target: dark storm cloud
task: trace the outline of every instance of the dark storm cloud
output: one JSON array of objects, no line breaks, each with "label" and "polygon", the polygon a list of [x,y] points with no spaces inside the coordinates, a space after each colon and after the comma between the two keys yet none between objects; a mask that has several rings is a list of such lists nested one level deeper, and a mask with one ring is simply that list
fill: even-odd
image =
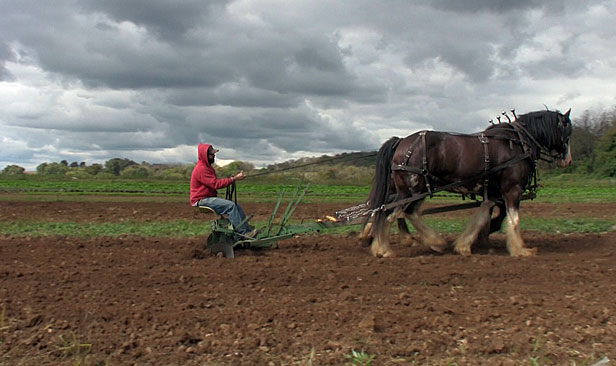
[{"label": "dark storm cloud", "polygon": [[5,44],[0,42],[0,81],[9,81],[13,80],[13,76],[8,70],[5,66],[5,62],[14,60],[13,55],[9,47]]},{"label": "dark storm cloud", "polygon": [[244,85],[235,83],[231,83],[221,85],[215,89],[188,88],[170,92],[166,100],[168,103],[179,106],[209,106],[222,105],[234,107],[251,107],[274,108],[289,108],[297,105],[301,100],[298,94],[281,93],[274,91],[253,88],[248,85]]},{"label": "dark storm cloud", "polygon": [[358,149],[362,150],[374,148],[378,141],[361,129],[347,124],[337,125],[303,108],[286,110],[276,109],[252,110],[252,113],[242,113],[238,111],[230,110],[215,111],[208,113],[196,113],[190,120],[190,131],[199,133],[199,139],[207,139],[212,138],[228,140],[228,145],[240,150],[244,149],[248,152],[251,148],[249,141],[266,140],[272,145],[289,152],[313,149],[317,151],[329,148],[339,150]]},{"label": "dark storm cloud", "polygon": [[[90,86],[122,89],[131,88],[174,88],[215,87],[225,83],[247,80],[256,88],[282,93],[305,93],[317,95],[348,95],[355,87],[353,77],[342,64],[342,57],[336,45],[322,35],[315,34],[301,35],[297,32],[280,32],[276,30],[260,33],[238,27],[225,11],[224,3],[183,2],[177,4],[164,1],[149,2],[91,1],[79,4],[83,13],[68,15],[75,10],[67,8],[65,20],[54,16],[37,31],[26,31],[21,40],[26,47],[36,50],[37,62],[45,69],[62,76],[76,79]],[[34,23],[36,18],[46,16],[34,9],[29,9],[22,14]],[[96,23],[93,27],[87,24],[87,17],[92,17]],[[141,29],[119,22],[123,20],[145,28]]]},{"label": "dark storm cloud", "polygon": [[[214,86],[232,77],[234,71],[222,56],[219,47],[208,48],[207,38],[201,44],[188,46],[179,41],[159,40],[158,34],[179,35],[199,23],[209,8],[195,3],[181,5],[162,2],[98,2],[84,3],[79,7],[71,7],[71,3],[58,1],[51,5],[45,1],[40,8],[24,3],[23,7],[13,8],[6,16],[5,24],[19,34],[19,41],[22,46],[35,51],[36,62],[44,69],[64,77],[75,79],[95,87],[128,88],[141,88],[187,86]],[[132,23],[118,23],[109,19],[130,20],[130,15],[138,18]],[[118,17],[124,11],[126,17]],[[110,13],[96,13],[104,10]],[[143,23],[144,29],[137,28]]]},{"label": "dark storm cloud", "polygon": [[272,91],[283,94],[290,93],[298,93],[312,95],[349,96],[358,86],[353,74],[343,66],[343,56],[338,47],[331,39],[319,34],[300,34],[296,31],[291,30],[283,33],[267,33],[252,35],[236,35],[237,47],[233,50],[234,56],[228,58],[236,63],[237,74],[255,88]]},{"label": "dark storm cloud", "polygon": [[546,1],[540,0],[517,0],[513,1],[509,0],[474,0],[458,1],[436,0],[431,3],[437,8],[454,12],[479,12],[484,11],[497,13],[508,12],[508,11],[538,7],[546,3]]},{"label": "dark storm cloud", "polygon": [[80,0],[32,1],[0,0],[0,141],[17,156],[31,148],[40,152],[29,157],[69,155],[101,159],[120,152],[143,158],[160,158],[168,152],[175,159],[193,160],[196,142],[209,141],[224,149],[227,159],[273,162],[292,156],[375,149],[391,135],[406,135],[425,127],[465,133],[479,131],[500,110],[514,107],[521,112],[541,109],[544,103],[564,110],[576,102],[588,106],[595,100],[610,104],[611,80],[616,64],[612,46],[616,40],[611,30],[614,2],[601,0],[577,1],[547,0],[387,1],[358,0],[350,2],[293,1],[283,2],[257,1]]},{"label": "dark storm cloud", "polygon": [[82,0],[77,4],[87,11],[100,12],[119,22],[127,21],[147,28],[149,32],[158,37],[176,41],[192,29],[210,21],[210,16],[229,2],[225,0],[210,0],[206,1],[198,0],[175,1],[157,0],[107,0],[103,1],[95,0]]}]

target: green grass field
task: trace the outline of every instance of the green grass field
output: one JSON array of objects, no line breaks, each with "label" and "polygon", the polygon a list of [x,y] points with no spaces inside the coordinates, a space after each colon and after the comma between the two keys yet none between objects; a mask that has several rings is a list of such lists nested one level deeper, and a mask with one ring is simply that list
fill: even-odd
[{"label": "green grass field", "polygon": [[[185,201],[188,196],[188,182],[119,180],[107,181],[55,180],[26,177],[22,179],[0,178],[0,200],[11,201],[84,201],[94,200],[123,201]],[[63,235],[78,237],[133,235],[149,237],[188,237],[202,235],[209,230],[209,225],[201,221],[182,220],[162,222],[108,222],[104,223],[42,222],[34,220],[2,222],[0,235],[31,236]],[[616,203],[616,183],[614,179],[600,180],[555,176],[543,181],[535,202],[556,203]],[[613,230],[614,222],[595,218],[581,217],[575,219],[541,218],[528,219],[522,216],[522,229],[559,233],[584,232],[601,232]],[[351,186],[311,185],[303,203],[332,202],[347,202],[351,205],[363,202],[369,193],[369,186]],[[297,184],[280,185],[268,184],[252,184],[243,182],[238,185],[238,196],[241,202],[275,202],[283,189],[290,194],[295,191]],[[427,222],[442,233],[456,233],[463,229],[466,218],[443,218],[427,217]],[[460,195],[445,194],[431,199],[438,202],[460,202]],[[332,233],[341,233],[358,230],[358,226],[349,226],[328,231]],[[257,226],[265,223],[255,222]]]},{"label": "green grass field", "polygon": [[[178,238],[200,236],[210,232],[210,225],[206,222],[194,220],[178,220],[162,222],[117,222],[95,223],[22,221],[3,223],[0,231],[0,235],[22,236],[55,236],[88,237],[117,237],[123,235],[132,235],[146,237],[171,237]],[[605,232],[611,230],[614,223],[610,221],[591,218],[580,218],[575,220],[569,219],[544,219],[522,220],[522,230],[535,230],[543,232],[559,233],[590,232]],[[427,223],[441,233],[457,233],[462,231],[466,223],[466,219],[456,218],[426,218]],[[336,234],[342,234],[359,230],[358,224],[325,230],[325,233]],[[253,222],[257,227],[264,226],[265,222]]]},{"label": "green grass field", "polygon": [[[0,176],[0,199],[10,200],[16,197],[21,200],[29,196],[46,197],[57,200],[59,196],[63,199],[72,200],[88,199],[80,196],[116,196],[121,199],[149,197],[185,200],[189,193],[189,181],[164,181],[127,179],[105,180],[93,180],[55,179],[46,177],[26,176],[19,178]],[[571,174],[552,176],[540,181],[541,186],[538,191],[538,199],[542,202],[616,202],[616,179],[591,179]],[[329,202],[333,201],[346,202],[361,202],[366,199],[370,189],[368,185],[334,185],[310,184],[310,194],[306,198],[307,202]],[[238,184],[238,194],[243,200],[253,202],[270,202],[276,200],[281,190],[292,191],[302,182],[296,181],[289,184],[254,184],[249,181],[244,181]],[[460,196],[445,194],[437,199],[458,201]]]}]

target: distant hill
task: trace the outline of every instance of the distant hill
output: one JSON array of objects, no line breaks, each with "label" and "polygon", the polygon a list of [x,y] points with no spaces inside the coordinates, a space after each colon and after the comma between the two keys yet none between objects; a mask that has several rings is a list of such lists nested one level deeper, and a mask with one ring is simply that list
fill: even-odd
[{"label": "distant hill", "polygon": [[375,165],[376,151],[372,151],[370,152],[358,152],[344,153],[333,155],[323,155],[319,157],[306,157],[298,159],[289,160],[281,163],[268,165],[264,170],[276,170],[287,169],[302,166],[306,166],[306,170],[311,170],[310,167],[318,167],[340,165],[360,167],[370,167]]}]

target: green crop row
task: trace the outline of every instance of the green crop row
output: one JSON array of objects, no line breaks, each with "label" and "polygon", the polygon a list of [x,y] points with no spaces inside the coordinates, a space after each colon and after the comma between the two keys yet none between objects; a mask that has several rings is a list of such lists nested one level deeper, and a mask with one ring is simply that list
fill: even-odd
[{"label": "green crop row", "polygon": [[[19,179],[9,178],[0,176],[0,192],[11,194],[40,195],[51,194],[65,196],[95,195],[142,196],[164,196],[189,197],[189,181],[166,181],[125,179],[109,180],[80,180],[56,179],[27,176]],[[612,179],[595,180],[580,178],[574,180],[555,177],[540,182],[542,186],[538,190],[537,199],[543,202],[616,202],[616,180]],[[311,184],[305,202],[318,201],[338,201],[361,202],[366,200],[370,190],[370,186]],[[299,184],[255,184],[248,181],[243,181],[237,185],[238,197],[245,201],[269,201],[276,200],[280,192],[285,191],[287,197],[293,194]],[[444,194],[446,200],[460,200],[460,195]],[[224,189],[219,192],[220,197],[226,193]]]},{"label": "green crop row", "polygon": [[[99,237],[105,236],[114,237],[122,235],[132,235],[144,237],[174,237],[179,238],[206,235],[211,231],[209,223],[195,220],[178,220],[162,222],[117,222],[95,223],[22,221],[12,222],[4,222],[0,229],[0,235],[22,236],[29,236],[35,237],[42,236]],[[593,232],[604,232],[613,230],[613,222],[606,220],[591,218],[567,219],[536,219],[522,220],[521,224],[522,230],[533,230],[555,233]],[[426,220],[428,224],[438,231],[444,233],[458,233],[462,231],[466,223],[466,219],[456,218],[432,218]],[[326,230],[325,233],[345,233],[360,230],[358,224]],[[264,222],[254,222],[257,227],[264,226]]]},{"label": "green crop row", "polygon": [[0,180],[0,190],[10,192],[60,192],[69,193],[73,192],[98,193],[112,192],[123,193],[157,193],[186,194],[189,190],[189,186],[184,182],[179,182],[171,183],[167,182],[123,180],[111,181],[92,181],[70,180],[52,180],[30,179],[25,179],[21,180]]},{"label": "green crop row", "polygon": [[[49,194],[71,196],[88,194],[97,195],[133,195],[137,196],[150,195],[163,195],[189,197],[189,183],[184,181],[172,182],[123,180],[103,181],[80,181],[58,180],[22,179],[20,180],[0,180],[0,192],[32,195]],[[254,201],[269,201],[276,200],[279,194],[284,191],[286,197],[292,197],[299,187],[305,187],[300,184],[290,184],[282,185],[239,183],[237,187],[238,196],[244,199]],[[368,196],[369,186],[348,186],[310,185],[306,201],[314,199],[323,200],[357,200],[362,201]],[[219,196],[224,196],[225,188],[219,191]]]}]

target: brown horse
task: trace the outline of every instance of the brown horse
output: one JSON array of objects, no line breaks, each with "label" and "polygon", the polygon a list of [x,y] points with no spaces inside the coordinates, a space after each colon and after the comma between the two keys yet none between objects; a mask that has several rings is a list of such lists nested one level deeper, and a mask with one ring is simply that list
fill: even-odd
[{"label": "brown horse", "polygon": [[[545,110],[521,115],[512,122],[495,124],[481,133],[469,135],[430,131],[422,131],[403,138],[394,137],[383,144],[377,155],[376,172],[369,200],[372,217],[363,234],[370,237],[372,255],[387,257],[395,255],[389,244],[389,228],[392,221],[397,220],[404,240],[410,242],[410,236],[403,219],[408,219],[416,230],[421,242],[437,252],[443,252],[448,245],[436,231],[425,224],[420,213],[420,208],[426,197],[440,191],[480,195],[484,197],[476,215],[471,219],[463,233],[455,240],[454,249],[461,255],[471,255],[471,245],[481,236],[486,240],[489,233],[498,229],[506,214],[507,247],[511,256],[528,256],[536,254],[536,248],[531,249],[526,247],[520,233],[519,205],[522,194],[530,185],[536,173],[536,163],[538,159],[556,161],[558,166],[565,167],[571,164],[570,141],[571,130],[570,110],[563,114],[557,111]],[[496,206],[500,215],[491,221],[491,216]]]}]

